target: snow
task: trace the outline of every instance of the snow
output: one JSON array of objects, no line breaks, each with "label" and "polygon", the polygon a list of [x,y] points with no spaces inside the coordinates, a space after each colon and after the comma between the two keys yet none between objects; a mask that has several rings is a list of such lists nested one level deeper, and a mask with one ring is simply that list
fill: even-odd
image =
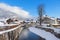
[{"label": "snow", "polygon": [[8,18],[6,19],[0,19],[0,27],[9,26],[16,25],[20,24],[20,21],[15,22],[15,25],[14,23],[8,24],[5,22]]},{"label": "snow", "polygon": [[17,25],[19,24],[6,24],[3,26],[8,26]]},{"label": "snow", "polygon": [[8,30],[0,31],[0,35],[1,34],[12,31],[20,27],[22,26],[18,24],[20,24],[19,20],[18,22],[14,22],[17,24],[4,24],[4,21],[6,20],[2,19],[4,20],[0,19],[0,28],[3,28],[8,27],[14,25],[19,25],[19,26]]},{"label": "snow", "polygon": [[18,28],[22,26],[20,24],[19,26],[8,30],[2,31],[0,31],[0,34],[6,33],[17,29]]},{"label": "snow", "polygon": [[[42,28],[47,28],[55,30],[53,31],[59,33],[60,33],[60,28],[58,27],[59,28],[52,27],[54,26],[48,27],[46,26],[50,24],[42,24]],[[39,24],[36,25],[41,26]]]},{"label": "snow", "polygon": [[41,27],[45,28],[49,28],[54,30],[54,32],[60,33],[60,28],[51,27],[43,26]]},{"label": "snow", "polygon": [[0,22],[0,28],[4,28],[4,23]]},{"label": "snow", "polygon": [[0,18],[0,21],[6,21],[6,19],[2,18]]},{"label": "snow", "polygon": [[43,30],[33,27],[30,27],[29,30],[37,35],[38,35],[43,38],[45,38],[47,40],[60,40],[60,39],[59,39],[52,34]]},{"label": "snow", "polygon": [[3,26],[8,26],[17,25],[19,24],[5,24],[0,22],[0,27]]},{"label": "snow", "polygon": [[4,23],[0,22],[0,26],[4,25]]}]

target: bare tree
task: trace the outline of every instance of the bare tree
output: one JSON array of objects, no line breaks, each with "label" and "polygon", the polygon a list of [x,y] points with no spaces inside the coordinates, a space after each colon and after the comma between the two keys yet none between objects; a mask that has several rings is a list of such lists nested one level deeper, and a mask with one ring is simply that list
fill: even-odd
[{"label": "bare tree", "polygon": [[38,6],[38,10],[39,20],[40,26],[42,23],[42,19],[44,12],[44,5],[42,4]]}]

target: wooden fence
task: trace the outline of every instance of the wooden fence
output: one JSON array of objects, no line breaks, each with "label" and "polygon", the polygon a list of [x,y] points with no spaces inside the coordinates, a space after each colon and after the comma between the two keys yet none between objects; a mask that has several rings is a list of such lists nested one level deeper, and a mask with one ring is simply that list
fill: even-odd
[{"label": "wooden fence", "polygon": [[22,29],[21,25],[18,25],[18,26],[10,28],[9,28],[6,30],[0,31],[0,40],[18,40],[18,36],[19,37],[21,32],[23,28]]}]

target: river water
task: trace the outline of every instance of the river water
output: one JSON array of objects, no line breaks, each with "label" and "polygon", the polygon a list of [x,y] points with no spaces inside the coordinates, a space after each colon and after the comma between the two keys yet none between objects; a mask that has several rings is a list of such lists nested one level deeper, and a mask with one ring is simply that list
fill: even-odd
[{"label": "river water", "polygon": [[24,29],[23,30],[20,35],[19,40],[46,40],[41,37],[35,34],[28,30],[30,29],[26,28]]}]

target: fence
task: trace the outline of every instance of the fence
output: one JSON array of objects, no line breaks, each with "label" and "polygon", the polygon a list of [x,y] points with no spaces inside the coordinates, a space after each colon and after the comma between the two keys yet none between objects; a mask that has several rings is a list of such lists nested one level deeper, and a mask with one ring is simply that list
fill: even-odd
[{"label": "fence", "polygon": [[7,30],[0,31],[0,40],[18,40],[19,35],[21,32],[23,28],[22,29],[21,25],[18,25],[15,27],[12,26],[12,28],[8,28]]}]

